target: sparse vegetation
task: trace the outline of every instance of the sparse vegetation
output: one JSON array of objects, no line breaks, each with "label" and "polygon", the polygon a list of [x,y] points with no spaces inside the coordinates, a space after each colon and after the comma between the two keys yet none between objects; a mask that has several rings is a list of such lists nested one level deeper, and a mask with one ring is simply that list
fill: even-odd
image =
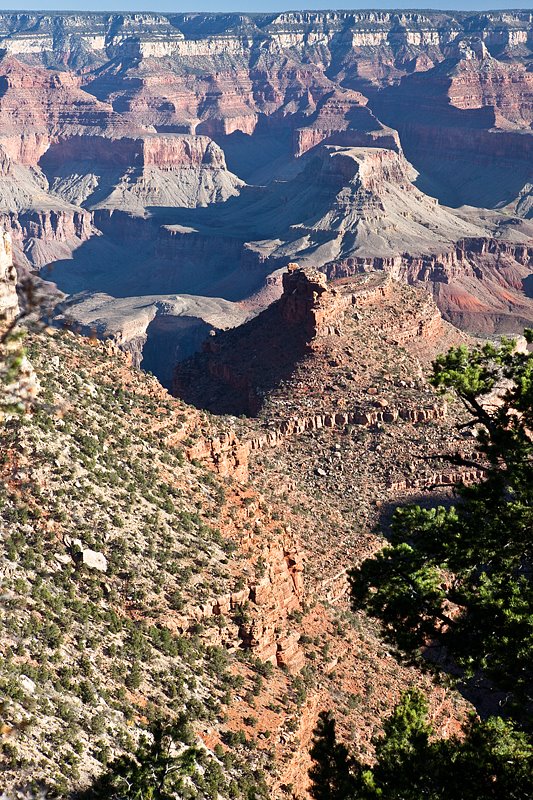
[{"label": "sparse vegetation", "polygon": [[[210,521],[224,513],[226,490],[214,475],[185,461],[181,447],[167,447],[156,426],[166,423],[179,403],[163,394],[152,379],[126,369],[122,355],[110,356],[102,345],[92,346],[72,334],[58,331],[52,334],[32,333],[27,336],[27,351],[42,388],[32,413],[17,420],[17,446],[29,460],[30,468],[11,458],[1,468],[16,479],[3,480],[0,489],[0,522],[8,570],[4,571],[2,586],[6,599],[1,615],[0,690],[3,700],[1,725],[21,731],[17,741],[2,740],[3,753],[9,764],[5,780],[44,780],[51,791],[61,794],[78,786],[83,771],[97,776],[107,764],[116,786],[120,773],[142,775],[142,761],[151,758],[161,708],[166,708],[172,726],[186,707],[191,730],[203,720],[214,721],[227,692],[226,677],[232,659],[223,647],[209,643],[212,633],[199,623],[180,635],[167,622],[174,615],[190,616],[196,604],[225,591],[234,581],[228,556],[235,549]],[[187,791],[197,797],[215,797],[218,790],[239,798],[249,769],[245,758],[237,758],[225,772],[200,748],[193,733],[188,754],[183,754]],[[84,564],[75,554],[86,548],[106,558],[105,574]],[[262,755],[256,757],[253,783],[261,786]]]}]

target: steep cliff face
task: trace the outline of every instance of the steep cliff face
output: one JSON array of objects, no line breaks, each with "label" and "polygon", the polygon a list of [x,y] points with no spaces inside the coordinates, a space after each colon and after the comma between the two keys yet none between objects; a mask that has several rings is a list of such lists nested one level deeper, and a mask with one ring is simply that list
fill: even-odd
[{"label": "steep cliff face", "polygon": [[35,167],[52,142],[59,137],[96,133],[112,135],[118,131],[127,132],[126,125],[110,106],[101,102],[80,88],[80,80],[70,72],[49,71],[41,68],[28,66],[12,56],[5,55],[0,62],[0,109],[1,113],[0,140],[6,152],[18,163]]},{"label": "steep cliff face", "polygon": [[107,105],[80,89],[80,78],[69,72],[54,72],[26,65],[12,57],[6,56],[0,61],[1,97],[0,145],[4,156],[20,167],[31,167],[41,173],[41,190],[75,205],[94,203],[94,195],[102,205],[108,195],[110,205],[140,211],[147,205],[200,205],[226,198],[237,193],[242,183],[227,171],[223,152],[208,137],[158,136],[153,134],[154,129],[126,119]]},{"label": "steep cliff face", "polygon": [[47,178],[53,195],[66,201],[92,209],[111,208],[146,217],[148,208],[167,207],[193,208],[223,201],[238,194],[244,182],[227,170],[223,151],[207,137],[178,135],[171,134],[162,136],[149,134],[138,138],[122,137],[111,141],[104,138],[77,136],[52,146],[41,160],[41,166]]},{"label": "steep cliff face", "polygon": [[531,127],[533,111],[533,82],[525,61],[500,61],[491,54],[481,38],[468,38],[456,42],[445,51],[446,58],[432,69],[403,77],[398,86],[388,88],[373,98],[372,108],[379,117],[398,130],[406,155],[423,174],[422,185],[427,186],[445,202],[455,205],[463,203],[496,207],[510,206],[526,217],[530,215],[528,203],[515,204],[522,191],[529,195],[532,178],[531,161],[533,142]]},{"label": "steep cliff face", "polygon": [[69,71],[50,70],[23,63],[11,55],[5,55],[0,61],[0,211],[4,228],[11,230],[21,263],[38,268],[58,260],[69,259],[77,248],[96,233],[91,214],[81,208],[118,208],[144,217],[146,207],[196,206],[223,201],[239,193],[243,182],[227,170],[223,151],[206,136],[156,135],[151,128],[127,121],[106,104],[80,89],[80,77]]},{"label": "steep cliff face", "polygon": [[0,209],[0,224],[4,230],[10,231],[21,265],[30,268],[39,268],[61,259],[70,259],[73,252],[95,233],[90,213],[80,209],[59,206],[55,208],[42,210],[31,209],[17,213]]},{"label": "steep cliff face", "polygon": [[533,76],[522,63],[505,63],[491,57],[486,47],[482,44],[476,47],[475,40],[470,47],[467,42],[459,51],[459,62],[448,72],[450,81],[447,93],[451,105],[462,110],[469,110],[489,107],[495,110],[495,122],[498,127],[504,127],[508,123],[512,126],[522,127],[527,130],[533,120]]},{"label": "steep cliff face", "polygon": [[446,319],[463,329],[482,334],[519,332],[521,328],[529,325],[533,313],[529,294],[527,290],[533,257],[533,247],[527,243],[500,242],[496,239],[474,238],[459,241],[457,245],[440,253],[419,257],[407,254],[391,258],[361,258],[350,256],[327,266],[327,272],[330,278],[347,277],[369,269],[383,269],[393,276],[414,285],[426,285],[431,290],[440,310]]},{"label": "steep cliff face", "polygon": [[383,146],[397,151],[401,149],[398,137],[395,131],[384,126],[366,108],[367,98],[358,92],[336,89],[319,102],[316,110],[304,127],[296,129],[294,133],[294,151],[296,156],[300,156],[322,143],[353,146]]}]

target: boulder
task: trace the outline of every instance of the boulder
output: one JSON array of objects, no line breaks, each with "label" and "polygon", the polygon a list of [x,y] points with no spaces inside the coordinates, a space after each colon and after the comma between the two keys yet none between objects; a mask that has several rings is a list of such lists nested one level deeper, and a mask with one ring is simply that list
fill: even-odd
[{"label": "boulder", "polygon": [[81,562],[90,569],[94,569],[103,572],[107,572],[107,558],[100,552],[86,548],[81,551]]}]

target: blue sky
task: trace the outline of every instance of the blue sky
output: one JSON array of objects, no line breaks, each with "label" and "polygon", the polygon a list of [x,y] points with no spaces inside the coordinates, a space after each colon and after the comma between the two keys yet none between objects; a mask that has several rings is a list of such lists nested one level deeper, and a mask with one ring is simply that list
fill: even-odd
[{"label": "blue sky", "polygon": [[351,9],[364,8],[431,8],[461,10],[506,9],[533,9],[533,0],[468,0],[464,3],[459,0],[433,0],[420,0],[395,1],[379,0],[359,3],[341,0],[336,4],[329,4],[323,0],[317,2],[309,1],[259,0],[244,2],[240,0],[180,0],[180,2],[165,0],[75,0],[40,0],[33,2],[26,0],[19,2],[15,0],[5,3],[0,1],[0,10],[74,10],[97,11],[130,11],[151,10],[181,12],[186,11],[216,11],[220,12],[237,11],[277,11],[287,9],[314,9],[335,8]]}]

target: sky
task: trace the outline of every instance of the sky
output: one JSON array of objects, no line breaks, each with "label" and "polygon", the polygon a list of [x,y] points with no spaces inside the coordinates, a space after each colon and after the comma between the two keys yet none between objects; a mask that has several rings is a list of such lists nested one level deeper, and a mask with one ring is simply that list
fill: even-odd
[{"label": "sky", "polygon": [[370,0],[370,2],[353,2],[342,0],[338,2],[295,0],[286,2],[282,0],[213,0],[176,0],[48,0],[38,0],[34,3],[29,0],[0,2],[0,10],[31,10],[116,11],[153,11],[170,12],[199,11],[228,12],[234,11],[261,12],[269,12],[285,10],[337,8],[347,9],[370,8],[376,9],[405,8],[413,9],[420,8],[426,9],[430,8],[448,10],[524,9],[533,10],[533,0],[428,0]]}]

